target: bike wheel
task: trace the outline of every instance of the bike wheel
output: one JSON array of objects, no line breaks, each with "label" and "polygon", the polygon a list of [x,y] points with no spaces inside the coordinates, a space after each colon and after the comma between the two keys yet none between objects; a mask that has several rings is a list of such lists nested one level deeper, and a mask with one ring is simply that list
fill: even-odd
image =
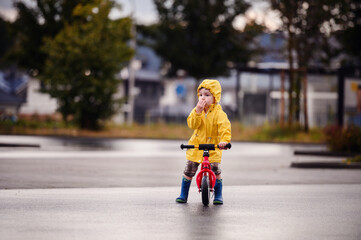
[{"label": "bike wheel", "polygon": [[203,176],[201,185],[202,199],[202,203],[205,205],[203,206],[207,206],[209,205],[210,195],[210,184],[208,176]]}]

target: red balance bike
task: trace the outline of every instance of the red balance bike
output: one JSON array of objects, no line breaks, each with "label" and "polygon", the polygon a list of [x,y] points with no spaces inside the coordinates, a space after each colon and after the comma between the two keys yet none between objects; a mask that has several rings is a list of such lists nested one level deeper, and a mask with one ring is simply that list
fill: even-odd
[{"label": "red balance bike", "polygon": [[[204,206],[208,206],[210,201],[211,192],[214,192],[214,188],[216,181],[216,177],[211,168],[209,160],[209,151],[211,150],[215,150],[215,148],[219,148],[219,145],[209,144],[189,145],[186,145],[182,144],[181,147],[182,151],[184,148],[189,149],[194,148],[198,148],[199,150],[203,150],[203,159],[200,172],[197,174],[196,178],[196,182],[199,190],[202,194],[202,202]],[[231,148],[231,144],[229,142],[224,149],[229,149]]]}]

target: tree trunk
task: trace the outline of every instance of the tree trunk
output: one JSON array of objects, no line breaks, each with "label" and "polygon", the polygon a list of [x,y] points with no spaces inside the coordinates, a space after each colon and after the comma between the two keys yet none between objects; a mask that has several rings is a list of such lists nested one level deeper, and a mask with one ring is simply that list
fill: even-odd
[{"label": "tree trunk", "polygon": [[288,126],[291,126],[293,123],[293,117],[294,109],[293,98],[292,94],[294,89],[294,76],[293,63],[294,63],[292,51],[293,49],[293,43],[294,37],[293,33],[289,31],[288,47],[288,51],[289,71],[289,79],[290,85],[288,90],[289,100],[288,122]]},{"label": "tree trunk", "polygon": [[285,109],[284,104],[285,106],[284,101],[284,86],[285,74],[283,70],[281,72],[281,88],[280,92],[281,90],[280,105],[280,117],[279,115],[280,121],[280,126],[283,127],[284,127],[284,111]]},{"label": "tree trunk", "polygon": [[300,95],[301,88],[301,84],[303,76],[302,77],[302,72],[298,71],[297,70],[297,75],[295,85],[295,99],[294,104],[295,118],[298,125],[300,121],[300,111],[301,105],[300,107],[301,102]]},{"label": "tree trunk", "polygon": [[307,70],[305,70],[303,76],[303,89],[304,111],[304,131],[307,132],[309,131],[308,118],[308,114],[307,97]]}]

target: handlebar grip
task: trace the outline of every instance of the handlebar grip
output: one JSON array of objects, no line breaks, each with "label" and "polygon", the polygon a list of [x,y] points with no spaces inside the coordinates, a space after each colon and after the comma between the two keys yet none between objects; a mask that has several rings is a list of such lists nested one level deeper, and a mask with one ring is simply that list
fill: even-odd
[{"label": "handlebar grip", "polygon": [[[231,143],[227,143],[224,149],[230,149],[231,147]],[[217,148],[219,148],[219,145],[217,145]]]},{"label": "handlebar grip", "polygon": [[188,149],[196,147],[193,145],[187,145],[181,144],[180,148],[183,150],[184,148]]}]

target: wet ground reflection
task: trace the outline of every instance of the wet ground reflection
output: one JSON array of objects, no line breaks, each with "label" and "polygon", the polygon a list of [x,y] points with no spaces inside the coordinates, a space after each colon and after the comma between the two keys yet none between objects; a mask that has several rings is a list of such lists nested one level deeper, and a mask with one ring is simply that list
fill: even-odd
[{"label": "wet ground reflection", "polygon": [[[29,144],[40,145],[39,150],[64,151],[87,151],[91,150],[95,151],[100,150],[112,150],[123,151],[121,150],[136,151],[140,150],[143,151],[177,150],[179,150],[179,145],[185,141],[163,140],[160,145],[159,140],[139,139],[118,139],[96,138],[67,137],[55,137],[33,136],[12,136],[0,135],[0,143],[15,144],[21,145],[24,144]],[[3,148],[3,150],[17,150],[13,148]]]},{"label": "wet ground reflection", "polygon": [[184,222],[184,239],[217,239],[218,233],[219,233],[220,223],[222,223],[222,219],[220,217],[220,210],[223,206],[212,206],[214,205],[205,206],[201,203],[201,199],[199,197],[199,203],[194,203],[182,204],[181,209],[182,207],[182,218]]}]

